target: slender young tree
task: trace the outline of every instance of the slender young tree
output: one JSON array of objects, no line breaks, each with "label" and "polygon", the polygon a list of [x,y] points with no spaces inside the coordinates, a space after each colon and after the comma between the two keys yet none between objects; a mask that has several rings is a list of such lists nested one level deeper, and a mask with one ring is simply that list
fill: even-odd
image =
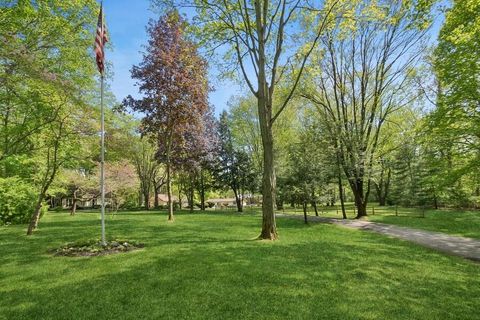
[{"label": "slender young tree", "polygon": [[155,22],[151,21],[148,28],[150,38],[147,49],[140,64],[132,68],[132,77],[138,81],[139,89],[144,96],[142,100],[136,100],[129,96],[124,101],[124,105],[145,114],[141,127],[142,133],[154,137],[157,143],[157,159],[165,165],[168,200],[168,220],[173,221],[172,180],[174,167],[181,165],[190,151],[191,146],[195,146],[201,138],[205,129],[204,120],[204,115],[209,112],[208,98],[207,65],[206,61],[198,54],[196,45],[187,39],[185,31],[187,24],[177,11],[170,11]]}]

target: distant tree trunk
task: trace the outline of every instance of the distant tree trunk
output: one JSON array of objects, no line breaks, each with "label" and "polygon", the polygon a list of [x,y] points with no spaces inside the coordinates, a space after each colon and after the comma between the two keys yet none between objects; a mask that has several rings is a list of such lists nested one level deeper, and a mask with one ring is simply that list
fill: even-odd
[{"label": "distant tree trunk", "polygon": [[154,208],[159,208],[159,201],[158,199],[159,195],[159,191],[155,186],[154,188]]},{"label": "distant tree trunk", "polygon": [[182,192],[181,190],[183,189],[179,188],[178,193],[179,205],[179,209],[182,209]]},{"label": "distant tree trunk", "polygon": [[[142,207],[143,205],[143,193],[141,187],[140,187],[138,191],[138,207]],[[95,206],[95,201],[93,198],[92,206]]]},{"label": "distant tree trunk", "polygon": [[201,211],[205,211],[205,187],[203,171],[202,169],[200,172],[200,207]]},{"label": "distant tree trunk", "polygon": [[304,216],[304,221],[306,225],[308,223],[307,216],[307,202],[305,199],[302,204]]},{"label": "distant tree trunk", "polygon": [[315,190],[313,188],[312,193],[312,201],[311,203],[314,209],[316,217],[317,216],[319,216],[318,211],[316,200],[315,194]]},{"label": "distant tree trunk", "polygon": [[237,211],[239,212],[243,212],[243,205],[241,199],[237,198],[236,199]]},{"label": "distant tree trunk", "polygon": [[277,210],[283,210],[284,208],[284,201],[283,196],[279,198],[277,198],[276,203]]},{"label": "distant tree trunk", "polygon": [[384,179],[384,173],[385,169],[383,167],[382,170],[379,182],[374,184],[376,189],[379,205],[380,206],[385,206],[388,195],[391,177],[391,168],[387,168],[387,175]]},{"label": "distant tree trunk", "polygon": [[379,197],[379,206],[385,206],[386,204],[386,200],[384,196],[380,196],[382,197]]},{"label": "distant tree trunk", "polygon": [[243,212],[243,205],[242,200],[240,196],[239,192],[236,188],[232,188],[234,192],[236,203],[237,208],[237,212]]},{"label": "distant tree trunk", "polygon": [[188,199],[190,211],[192,213],[194,210],[194,180],[193,173],[190,173],[190,183],[188,193],[189,194]]},{"label": "distant tree trunk", "polygon": [[167,175],[167,187],[168,207],[168,221],[174,221],[173,208],[172,194],[171,179],[171,165],[169,160],[169,156],[167,155],[166,167]]},{"label": "distant tree trunk", "polygon": [[315,200],[314,202],[313,200],[312,205],[314,209],[316,217],[317,216],[319,216],[318,211],[317,204]]},{"label": "distant tree trunk", "polygon": [[182,199],[184,194],[187,199],[187,207],[188,205],[188,195],[186,190],[185,189],[184,183],[183,179],[179,176],[178,183],[177,182],[178,188],[178,189],[179,208],[182,209],[183,209]]},{"label": "distant tree trunk", "polygon": [[76,214],[77,204],[77,199],[78,201],[77,195],[78,189],[75,189],[73,193],[73,199],[72,206],[71,210],[70,215],[73,216]]},{"label": "distant tree trunk", "polygon": [[345,201],[343,186],[341,175],[340,166],[339,168],[337,177],[338,181],[339,195],[340,200],[342,213],[342,217],[343,219],[347,219],[347,217],[346,212],[344,200]]}]

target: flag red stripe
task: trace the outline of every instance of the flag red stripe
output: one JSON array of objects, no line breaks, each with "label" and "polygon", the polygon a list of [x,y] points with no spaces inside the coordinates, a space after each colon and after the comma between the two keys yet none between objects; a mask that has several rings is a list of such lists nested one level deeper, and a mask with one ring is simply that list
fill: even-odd
[{"label": "flag red stripe", "polygon": [[105,43],[109,42],[108,41],[105,25],[103,17],[103,10],[102,6],[101,6],[98,18],[97,29],[95,41],[95,48],[94,50],[96,55],[96,59],[97,65],[99,72],[103,74],[104,70],[104,62],[105,56],[104,49]]}]

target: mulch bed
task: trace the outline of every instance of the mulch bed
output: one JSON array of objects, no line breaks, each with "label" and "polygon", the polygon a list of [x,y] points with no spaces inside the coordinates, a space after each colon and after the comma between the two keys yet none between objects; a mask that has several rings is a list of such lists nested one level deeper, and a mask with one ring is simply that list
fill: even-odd
[{"label": "mulch bed", "polygon": [[91,241],[72,243],[66,244],[59,248],[53,249],[48,252],[52,253],[55,256],[80,257],[93,256],[99,256],[132,251],[140,249],[144,247],[144,244],[133,241],[123,240],[115,240],[107,241],[106,245],[102,246],[100,240],[91,240]]}]

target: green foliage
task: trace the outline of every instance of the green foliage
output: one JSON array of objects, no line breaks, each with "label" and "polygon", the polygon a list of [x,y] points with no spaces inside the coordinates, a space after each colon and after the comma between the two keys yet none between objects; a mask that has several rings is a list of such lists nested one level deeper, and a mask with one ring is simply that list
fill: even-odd
[{"label": "green foliage", "polygon": [[335,185],[332,189],[332,181],[335,181],[338,172],[335,160],[335,151],[328,138],[328,134],[321,121],[311,109],[306,109],[300,117],[301,126],[294,131],[297,140],[290,142],[286,153],[288,161],[282,176],[280,176],[278,182],[280,190],[279,195],[279,202],[287,201],[291,203],[314,203],[319,202],[330,203],[335,200]]},{"label": "green foliage", "polygon": [[429,165],[437,170],[436,183],[443,193],[442,199],[451,205],[479,207],[480,187],[479,177],[480,161],[480,57],[480,2],[473,0],[454,0],[452,8],[447,11],[445,23],[440,32],[438,45],[434,53],[434,68],[437,78],[437,106],[428,116],[426,120],[426,128],[423,140],[428,153]]},{"label": "green foliage", "polygon": [[[229,108],[227,126],[231,132],[231,136],[233,147],[237,150],[242,150],[248,154],[253,165],[253,169],[258,178],[256,182],[257,188],[255,189],[260,189],[261,181],[260,179],[263,165],[263,148],[261,139],[260,128],[257,115],[257,102],[255,97],[250,94],[239,96],[235,96],[228,102]],[[302,108],[298,100],[293,100],[288,108],[284,110],[282,117],[278,118],[273,128],[273,135],[275,139],[274,149],[276,174],[280,181],[288,174],[290,163],[289,149],[292,144],[299,143],[298,133],[301,129],[300,118]],[[284,88],[280,87],[276,91],[278,96],[286,94]],[[282,99],[274,99],[275,102]],[[277,104],[273,107],[278,108]]]},{"label": "green foliage", "polygon": [[[38,192],[33,185],[17,177],[10,177],[8,178],[0,178],[0,224],[16,224],[28,222],[35,209],[36,203],[38,199]],[[46,211],[46,206],[43,206],[43,212]]]},{"label": "green foliage", "polygon": [[[480,73],[480,48],[478,44],[480,41],[480,3],[476,0],[454,0],[452,8],[447,12],[445,23],[442,28],[439,37],[439,44],[435,51],[435,66],[438,76],[441,88],[441,98],[453,114],[450,116],[468,116],[468,110],[473,113],[480,100],[480,79],[478,76]],[[455,112],[454,106],[460,109]],[[461,108],[462,102],[465,109]],[[477,121],[478,119],[478,109],[477,111]]]},{"label": "green foliage", "polygon": [[[41,203],[45,198],[61,167],[73,167],[90,155],[84,150],[85,142],[92,133],[91,117],[95,109],[90,107],[96,100],[92,98],[96,82],[95,77],[96,72],[91,53],[95,22],[98,5],[94,0],[61,1],[57,0],[41,0],[37,1],[2,1],[0,8],[0,106],[0,178],[18,177],[32,185],[33,190],[21,189],[16,191],[29,195],[35,190],[36,196],[34,201]],[[7,187],[9,195],[16,190],[15,184]],[[25,210],[23,204],[19,202],[18,212]],[[22,217],[18,222],[26,222]],[[21,213],[26,217],[30,213]]]},{"label": "green foliage", "polygon": [[[233,136],[229,126],[228,114],[225,110],[220,116],[218,128],[218,134],[220,142],[217,160],[215,164],[214,173],[215,179],[218,187],[225,190],[231,189],[234,193],[236,198],[240,203],[243,201],[244,195],[247,191],[254,192],[257,188],[257,181],[252,159],[252,155],[234,143]],[[241,204],[237,210],[241,211]]]}]

